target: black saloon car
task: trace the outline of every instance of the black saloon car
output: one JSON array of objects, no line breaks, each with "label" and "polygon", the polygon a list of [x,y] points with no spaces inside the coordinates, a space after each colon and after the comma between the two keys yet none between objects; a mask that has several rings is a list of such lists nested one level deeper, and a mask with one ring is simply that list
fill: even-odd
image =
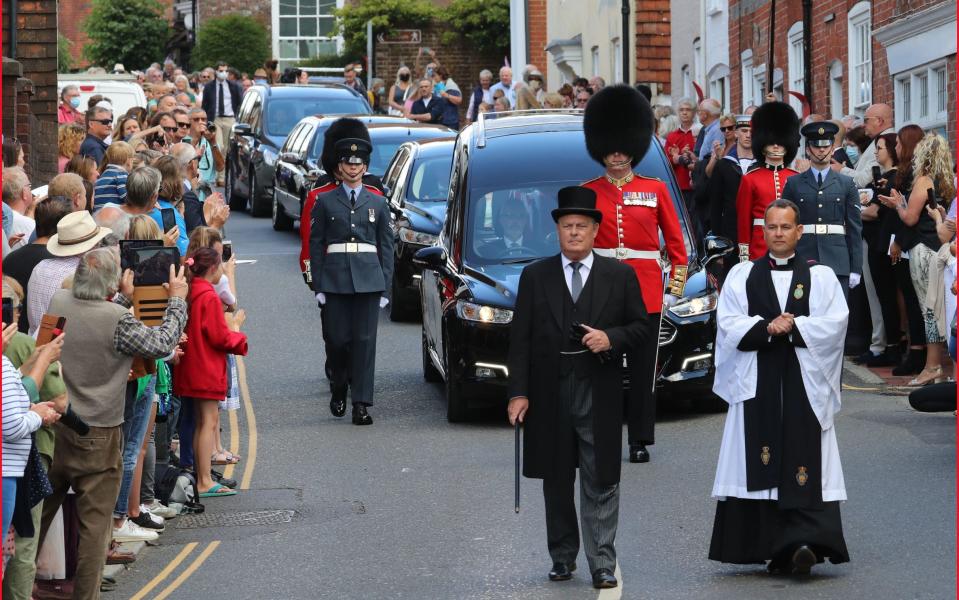
[{"label": "black saloon car", "polygon": [[[294,129],[281,150],[272,181],[275,186],[271,193],[273,197],[273,220],[275,229],[292,229],[294,219],[299,219],[302,205],[318,174],[322,173],[320,160],[325,132],[334,121],[344,115],[304,118]],[[453,131],[443,126],[417,123],[401,117],[377,115],[349,115],[359,118],[366,124],[373,146],[368,173],[382,178],[397,149],[402,143],[413,140],[423,140],[456,135]]]},{"label": "black saloon car", "polygon": [[413,264],[412,257],[418,250],[436,243],[439,232],[444,222],[448,198],[450,175],[455,137],[421,142],[407,142],[399,147],[383,178],[392,210],[395,215],[395,244],[393,282],[390,307],[390,319],[396,321],[413,319],[419,312],[419,288],[420,268]]},{"label": "black saloon car", "polygon": [[[551,211],[556,205],[556,193],[561,187],[580,184],[601,174],[602,170],[586,153],[581,114],[558,111],[483,119],[463,130],[456,140],[446,220],[435,246],[418,251],[416,261],[423,269],[421,283],[423,372],[427,381],[445,381],[449,421],[466,419],[470,406],[506,401],[508,336],[519,278],[525,264],[559,252]],[[649,152],[635,170],[640,174],[659,178],[667,182],[680,219],[690,263],[685,295],[664,315],[656,374],[658,388],[663,392],[707,396],[710,390],[714,371],[712,357],[715,334],[715,310],[718,298],[714,279],[708,276],[692,242],[687,213],[667,159],[659,143],[652,143]],[[522,248],[507,250],[503,243],[503,230],[516,222],[525,229]],[[711,258],[731,249],[731,244],[711,238],[706,245]],[[514,217],[518,207],[522,211],[520,220]]]},{"label": "black saloon car", "polygon": [[269,214],[275,168],[280,148],[295,125],[306,115],[321,114],[368,114],[373,112],[364,96],[343,85],[271,85],[253,85],[244,95],[233,129],[230,150],[226,158],[225,194],[232,210],[249,209],[253,216],[265,216]]}]

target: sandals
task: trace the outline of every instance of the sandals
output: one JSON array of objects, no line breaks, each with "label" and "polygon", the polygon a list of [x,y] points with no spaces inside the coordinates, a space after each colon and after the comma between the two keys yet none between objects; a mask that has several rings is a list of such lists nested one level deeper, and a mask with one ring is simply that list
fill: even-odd
[{"label": "sandals", "polygon": [[919,387],[931,384],[942,378],[943,371],[941,365],[934,368],[924,368],[919,375],[910,381],[907,385],[911,387]]},{"label": "sandals", "polygon": [[211,463],[214,465],[225,465],[236,464],[240,461],[241,457],[237,455],[235,455],[228,451],[221,452],[214,452],[211,457]]},{"label": "sandals", "polygon": [[218,483],[215,484],[205,492],[199,492],[199,498],[207,498],[223,496],[232,496],[237,494],[237,492]]}]

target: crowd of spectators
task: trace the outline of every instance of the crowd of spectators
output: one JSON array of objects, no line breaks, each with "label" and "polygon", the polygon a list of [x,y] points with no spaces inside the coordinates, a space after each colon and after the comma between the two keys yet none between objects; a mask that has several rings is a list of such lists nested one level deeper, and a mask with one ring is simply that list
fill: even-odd
[{"label": "crowd of spectators", "polygon": [[[76,88],[63,89],[58,142],[59,173],[44,188],[35,188],[24,168],[23,149],[11,138],[3,143],[3,531],[6,535],[3,598],[95,597],[112,583],[101,579],[104,563],[131,563],[135,556],[120,549],[120,542],[155,540],[184,507],[195,509],[209,498],[233,495],[237,484],[215,469],[240,461],[220,443],[220,411],[238,408],[235,356],[247,352],[243,310],[237,310],[234,256],[225,260],[222,231],[231,211],[215,188],[224,153],[202,102],[227,68],[214,71],[205,88],[195,88],[189,76],[167,66],[143,74],[150,105],[114,115],[109,97],[95,96],[82,108]],[[152,255],[168,259],[159,282],[146,281]],[[143,299],[160,300],[165,310],[154,318],[134,307]],[[170,495],[178,476],[185,496]],[[243,89],[230,86],[238,101]]]}]

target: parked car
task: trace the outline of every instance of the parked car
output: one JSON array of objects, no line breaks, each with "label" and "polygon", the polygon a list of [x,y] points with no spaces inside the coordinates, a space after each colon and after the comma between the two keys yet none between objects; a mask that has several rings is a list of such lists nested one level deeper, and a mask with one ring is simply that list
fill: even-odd
[{"label": "parked car", "polygon": [[[291,229],[295,220],[299,219],[303,203],[316,178],[322,171],[320,160],[325,132],[334,121],[345,115],[327,116],[317,116],[303,118],[294,128],[279,153],[270,182],[274,228],[278,230]],[[399,117],[380,115],[348,115],[361,119],[367,126],[373,146],[368,172],[382,179],[388,165],[399,146],[406,141],[428,139],[456,135],[453,131],[443,126],[422,124]]]},{"label": "parked car", "polygon": [[248,89],[243,98],[232,133],[231,148],[226,158],[225,196],[232,210],[249,209],[253,216],[267,216],[271,211],[272,188],[278,154],[288,135],[304,116],[319,114],[368,114],[372,112],[364,96],[343,85],[267,85],[257,84]]},{"label": "parked car", "polygon": [[[456,422],[468,417],[470,406],[506,402],[508,336],[520,274],[526,264],[560,251],[550,211],[556,206],[556,192],[564,186],[580,184],[601,174],[602,170],[586,153],[581,114],[559,111],[526,116],[502,115],[494,120],[483,119],[461,131],[455,143],[447,215],[436,245],[419,251],[414,260],[421,266],[422,352],[423,374],[427,381],[445,381],[448,419]],[[660,392],[708,395],[714,372],[712,357],[715,334],[715,310],[718,299],[714,278],[708,278],[704,268],[707,261],[733,249],[731,242],[711,238],[707,244],[708,259],[701,260],[692,239],[689,219],[667,158],[657,142],[634,170],[639,174],[665,180],[678,213],[689,259],[689,276],[684,295],[663,317],[656,375]],[[505,250],[499,216],[504,204],[520,204],[528,216],[521,248]]]},{"label": "parked car", "polygon": [[410,320],[418,316],[420,307],[419,292],[420,267],[413,264],[413,256],[419,249],[435,244],[445,219],[455,137],[420,142],[406,142],[399,147],[383,178],[391,208],[395,215],[395,238],[394,267],[389,317],[394,321]]},{"label": "parked car", "polygon": [[147,107],[147,100],[142,88],[137,82],[133,75],[123,74],[97,74],[78,73],[74,74],[57,74],[58,98],[63,88],[69,85],[75,85],[79,87],[80,93],[80,110],[85,111],[90,97],[99,94],[109,98],[114,110],[113,115],[115,120],[125,113],[132,107]]}]

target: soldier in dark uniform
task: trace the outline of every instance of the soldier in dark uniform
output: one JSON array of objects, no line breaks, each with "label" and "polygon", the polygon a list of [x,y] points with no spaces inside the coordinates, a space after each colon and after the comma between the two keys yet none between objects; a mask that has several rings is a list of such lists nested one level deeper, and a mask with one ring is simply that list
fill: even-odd
[{"label": "soldier in dark uniform", "polygon": [[830,164],[838,127],[829,121],[807,123],[800,131],[806,142],[806,154],[812,165],[808,170],[787,180],[782,192],[782,198],[792,201],[799,207],[803,233],[798,246],[798,251],[802,256],[832,268],[839,280],[845,294],[860,282],[862,270],[862,225],[858,190],[853,179],[832,170]]},{"label": "soldier in dark uniform", "polygon": [[325,329],[331,347],[332,387],[331,412],[338,417],[345,415],[347,389],[352,388],[353,424],[366,425],[373,423],[367,409],[372,403],[378,309],[386,306],[393,272],[393,235],[390,210],[384,198],[373,194],[363,184],[363,176],[369,163],[372,146],[367,139],[345,138],[337,141],[333,149],[338,162],[338,177],[342,183],[333,190],[318,196],[311,215],[310,246],[310,273],[317,299],[326,312]]}]

